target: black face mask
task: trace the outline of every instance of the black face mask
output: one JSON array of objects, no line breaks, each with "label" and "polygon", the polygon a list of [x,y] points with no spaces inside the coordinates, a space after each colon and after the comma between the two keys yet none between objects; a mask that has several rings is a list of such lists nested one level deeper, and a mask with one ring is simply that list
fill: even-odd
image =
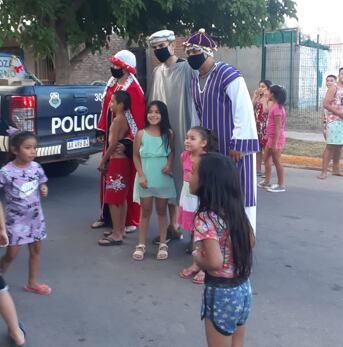
[{"label": "black face mask", "polygon": [[196,55],[189,56],[188,59],[187,57],[188,62],[192,69],[196,70],[200,70],[199,69],[203,63],[204,63],[206,59],[204,53]]},{"label": "black face mask", "polygon": [[164,62],[171,56],[169,51],[168,48],[169,47],[162,47],[164,48],[155,49],[154,52],[155,55],[158,60],[163,63]]},{"label": "black face mask", "polygon": [[124,75],[123,69],[116,69],[112,67],[111,68],[111,73],[114,78],[119,79]]}]

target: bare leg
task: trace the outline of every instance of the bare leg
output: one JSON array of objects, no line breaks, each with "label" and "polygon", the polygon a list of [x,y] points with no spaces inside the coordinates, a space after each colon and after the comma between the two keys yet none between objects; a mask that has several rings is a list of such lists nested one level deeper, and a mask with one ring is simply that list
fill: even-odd
[{"label": "bare leg", "polygon": [[263,155],[262,151],[256,153],[256,169],[257,173],[261,173],[261,170]]},{"label": "bare leg", "polygon": [[337,175],[339,176],[343,175],[343,174],[340,173],[340,162],[342,146],[338,145],[337,145],[333,151],[333,166],[332,173],[333,175]]},{"label": "bare leg", "polygon": [[232,347],[232,336],[226,336],[221,334],[216,330],[211,321],[205,318],[205,329],[208,347]]},{"label": "bare leg", "polygon": [[28,287],[35,288],[39,286],[39,284],[37,280],[37,275],[39,270],[40,264],[40,241],[37,241],[30,244],[28,244],[29,254],[29,272],[28,283]]},{"label": "bare leg", "polygon": [[320,175],[317,177],[320,179],[325,179],[327,176],[327,171],[328,167],[333,151],[334,147],[333,146],[335,145],[331,145],[327,144],[325,148],[323,153],[322,168]]},{"label": "bare leg", "polygon": [[284,186],[284,173],[283,166],[281,163],[281,150],[276,150],[272,152],[272,156],[273,162],[275,166],[278,180],[278,185],[280,186]]},{"label": "bare leg", "polygon": [[0,271],[3,273],[5,273],[10,265],[14,260],[18,254],[21,246],[8,246],[6,250],[6,251],[5,255],[1,258],[0,263]]},{"label": "bare leg", "polygon": [[178,206],[173,204],[168,204],[169,216],[170,221],[170,225],[172,225],[173,226],[175,230],[177,230],[179,226],[178,227],[177,220],[177,216]]},{"label": "bare leg", "polygon": [[265,177],[264,181],[267,185],[268,184],[270,183],[271,173],[271,163],[270,159],[271,155],[271,151],[270,148],[266,147],[264,153],[264,159],[265,173]]},{"label": "bare leg", "polygon": [[154,198],[151,197],[147,198],[141,198],[141,211],[139,229],[139,233],[138,237],[139,241],[138,243],[141,244],[145,244],[146,242],[146,236],[149,225],[150,218],[152,211],[153,199]]},{"label": "bare leg", "polygon": [[127,202],[126,200],[122,206],[121,219],[120,217],[121,222],[120,224],[121,236],[123,237],[125,234],[125,228],[127,212]]},{"label": "bare leg", "polygon": [[10,295],[7,290],[0,291],[0,313],[8,327],[10,337],[14,340],[17,345],[21,345],[25,342],[25,338],[23,333],[18,324],[18,319],[14,303]]},{"label": "bare leg", "polygon": [[238,326],[235,331],[233,335],[232,336],[232,347],[243,347],[244,345],[244,344],[245,326]]},{"label": "bare leg", "polygon": [[111,214],[112,226],[112,233],[109,237],[116,241],[118,241],[122,240],[122,216],[124,204],[120,205],[109,204],[110,214]]},{"label": "bare leg", "polygon": [[166,239],[167,227],[167,215],[166,217],[167,211],[167,204],[168,200],[164,199],[156,198],[155,203],[156,207],[156,211],[158,219],[158,224],[160,240],[160,243],[165,243]]}]

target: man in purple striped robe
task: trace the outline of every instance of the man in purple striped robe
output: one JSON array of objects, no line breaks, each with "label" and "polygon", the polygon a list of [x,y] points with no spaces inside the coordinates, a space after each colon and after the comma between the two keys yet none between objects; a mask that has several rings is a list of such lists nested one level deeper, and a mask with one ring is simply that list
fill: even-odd
[{"label": "man in purple striped robe", "polygon": [[213,52],[216,48],[215,42],[206,34],[204,29],[200,29],[197,33],[192,34],[184,44],[188,58],[188,62],[192,68],[199,71],[199,76],[191,80],[191,90],[193,101],[193,125],[199,124],[203,127],[213,130],[218,136],[219,142],[219,150],[222,154],[227,155],[235,161],[240,178],[246,213],[256,234],[256,174],[255,153],[259,151],[259,146],[253,108],[248,90],[240,71],[228,64],[214,61]]}]

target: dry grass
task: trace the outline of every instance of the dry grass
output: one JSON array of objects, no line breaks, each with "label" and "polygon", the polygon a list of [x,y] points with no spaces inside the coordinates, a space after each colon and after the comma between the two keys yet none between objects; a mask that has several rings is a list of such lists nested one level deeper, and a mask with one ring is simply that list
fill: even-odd
[{"label": "dry grass", "polygon": [[283,154],[302,156],[311,157],[318,157],[318,158],[322,157],[322,154],[326,143],[320,142],[306,141],[288,138],[286,140],[286,144],[283,151]]}]

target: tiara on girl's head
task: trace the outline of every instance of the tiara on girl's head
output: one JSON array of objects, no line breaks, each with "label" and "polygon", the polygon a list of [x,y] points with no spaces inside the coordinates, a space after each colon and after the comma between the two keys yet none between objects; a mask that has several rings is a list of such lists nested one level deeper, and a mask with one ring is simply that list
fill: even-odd
[{"label": "tiara on girl's head", "polygon": [[13,136],[22,131],[18,129],[11,126],[9,126],[9,128],[5,131],[11,136]]}]

